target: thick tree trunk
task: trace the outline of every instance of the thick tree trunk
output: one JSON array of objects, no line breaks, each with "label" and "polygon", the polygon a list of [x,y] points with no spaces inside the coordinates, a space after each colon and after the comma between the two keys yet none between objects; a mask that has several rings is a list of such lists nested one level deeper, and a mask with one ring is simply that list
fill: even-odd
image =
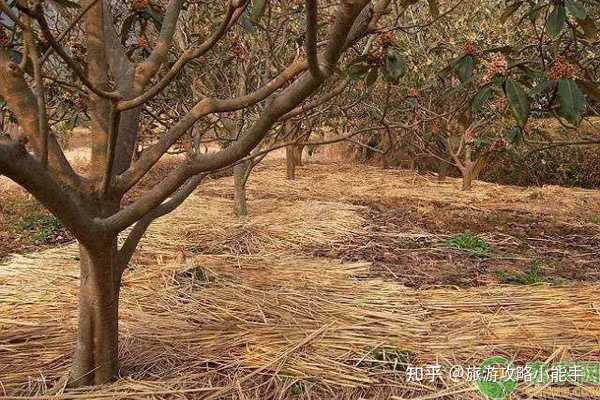
[{"label": "thick tree trunk", "polygon": [[234,166],[234,194],[235,212],[238,217],[246,216],[248,214],[247,207],[246,184],[247,180],[246,175],[248,171],[249,161],[245,161]]},{"label": "thick tree trunk", "polygon": [[121,276],[121,270],[117,264],[116,251],[116,237],[106,240],[101,240],[101,245],[91,250],[84,245],[80,245],[80,275],[79,310],[79,322],[77,342],[68,386],[75,387],[103,384],[117,376],[119,367],[118,358],[118,305]]},{"label": "thick tree trunk", "polygon": [[287,179],[290,180],[295,180],[296,159],[295,158],[293,145],[289,145],[287,146],[286,147],[286,159]]}]

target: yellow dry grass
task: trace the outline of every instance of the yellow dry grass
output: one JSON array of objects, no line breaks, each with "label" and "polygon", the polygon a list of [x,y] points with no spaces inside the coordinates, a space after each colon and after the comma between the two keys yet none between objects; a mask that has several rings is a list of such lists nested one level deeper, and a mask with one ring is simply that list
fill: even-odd
[{"label": "yellow dry grass", "polygon": [[[120,310],[122,378],[114,383],[86,391],[60,391],[52,399],[353,399],[426,398],[481,399],[474,384],[441,382],[437,385],[408,383],[398,363],[476,366],[492,354],[514,357],[516,361],[577,359],[600,360],[600,291],[597,285],[554,287],[547,286],[414,289],[370,276],[367,262],[343,263],[337,260],[302,255],[302,249],[318,246],[341,246],[364,225],[359,202],[438,201],[452,206],[491,207],[504,202],[531,210],[540,199],[527,200],[533,191],[484,185],[469,195],[455,190],[454,183],[439,185],[417,176],[367,168],[362,174],[357,167],[311,166],[311,177],[292,183],[273,178],[283,171],[275,164],[250,178],[250,216],[240,221],[233,216],[227,191],[211,183],[174,213],[156,222],[143,242],[140,253],[124,278]],[[67,371],[75,335],[78,277],[76,245],[72,245],[29,255],[19,256],[0,266],[0,398],[40,397]],[[596,192],[542,189],[542,196],[571,203],[596,199]],[[520,388],[515,398],[527,398],[527,388]],[[573,216],[579,206],[564,211],[563,218]],[[199,254],[180,251],[196,244]],[[382,348],[393,357],[379,357]],[[223,199],[209,196],[214,193],[224,194]]]},{"label": "yellow dry grass", "polygon": [[258,199],[250,202],[251,216],[240,219],[233,214],[233,200],[203,196],[195,196],[187,202],[185,207],[176,210],[172,216],[177,222],[172,224],[166,223],[157,224],[150,230],[146,243],[152,243],[156,249],[161,242],[170,247],[175,244],[184,247],[196,247],[203,252],[214,253],[229,252],[235,254],[254,254],[263,252],[294,251],[303,247],[319,245],[330,247],[340,245],[351,236],[359,232],[365,220],[358,213],[363,207],[340,203],[310,200],[306,201],[289,201],[273,199]]},{"label": "yellow dry grass", "polygon": [[[565,222],[575,223],[579,217],[593,213],[600,213],[600,191],[568,188],[553,185],[527,188],[500,185],[479,181],[474,184],[474,190],[467,192],[460,190],[461,180],[450,178],[440,184],[435,177],[417,174],[413,171],[405,170],[384,169],[358,164],[313,164],[299,168],[296,181],[285,181],[285,166],[280,162],[268,162],[264,166],[253,173],[248,182],[249,199],[265,198],[319,200],[358,204],[365,203],[377,203],[400,207],[404,204],[432,204],[437,207],[466,208],[490,212],[499,211],[509,211],[515,213],[530,213],[536,215],[553,217]],[[233,194],[232,178],[210,182],[203,186],[202,192],[231,198]]]}]

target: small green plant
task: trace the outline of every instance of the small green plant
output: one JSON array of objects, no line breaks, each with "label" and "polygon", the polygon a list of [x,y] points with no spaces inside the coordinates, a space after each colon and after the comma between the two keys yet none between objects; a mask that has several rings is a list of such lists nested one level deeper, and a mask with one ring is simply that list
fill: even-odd
[{"label": "small green plant", "polygon": [[215,279],[214,275],[210,274],[205,268],[201,267],[196,267],[193,271],[193,276],[195,281],[199,283],[206,283],[214,281]]},{"label": "small green plant", "polygon": [[600,214],[595,214],[590,217],[590,221],[595,224],[599,224],[600,226]]},{"label": "small green plant", "polygon": [[59,220],[54,216],[35,211],[36,212],[31,212],[22,217],[21,221],[19,223],[19,227],[25,231],[31,231],[34,243],[39,244],[45,244],[51,241],[58,232],[60,231],[61,227]]},{"label": "small green plant", "polygon": [[487,242],[468,230],[455,236],[446,241],[446,245],[452,249],[456,249],[475,257],[487,257],[491,255],[492,248]]},{"label": "small green plant", "polygon": [[298,396],[304,393],[305,391],[305,387],[303,382],[299,381],[293,384],[290,389],[292,395],[297,396]]},{"label": "small green plant", "polygon": [[530,267],[521,274],[508,273],[505,271],[499,271],[498,276],[502,283],[522,285],[532,285],[539,284],[544,282],[544,278],[542,269],[543,265],[542,261],[536,260],[531,267]]},{"label": "small green plant", "polygon": [[397,371],[401,371],[406,370],[407,366],[414,360],[414,355],[411,351],[401,350],[389,345],[373,348],[369,351],[367,357],[359,364],[373,367],[388,368]]},{"label": "small green plant", "polygon": [[215,276],[202,266],[197,266],[180,272],[176,274],[176,280],[183,282],[190,282],[194,286],[202,286],[211,282],[215,282]]}]

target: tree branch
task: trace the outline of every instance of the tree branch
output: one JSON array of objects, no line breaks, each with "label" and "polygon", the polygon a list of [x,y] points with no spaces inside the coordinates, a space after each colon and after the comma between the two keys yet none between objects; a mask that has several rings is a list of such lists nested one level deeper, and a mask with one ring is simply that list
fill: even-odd
[{"label": "tree branch", "polygon": [[[167,175],[163,181],[144,194],[141,198],[110,217],[96,220],[106,229],[115,232],[120,232],[143,217],[166,198],[176,191],[189,177],[205,172],[213,171],[232,164],[246,155],[262,140],[273,125],[279,118],[296,107],[320,86],[321,81],[317,80],[309,73],[304,73],[281,93],[276,97],[268,108],[264,110],[256,122],[234,143],[228,147],[215,153],[206,155],[200,155],[177,168]],[[330,67],[336,64],[343,51],[348,36],[357,17],[369,2],[369,0],[343,1],[339,6],[324,55],[324,59]],[[187,115],[190,126],[201,109]],[[332,73],[330,68],[326,68],[324,73],[326,77]]]},{"label": "tree branch", "polygon": [[[41,159],[43,145],[42,134],[39,129],[38,110],[36,99],[24,78],[22,70],[14,63],[10,59],[4,50],[0,49],[0,94],[16,117],[28,141],[32,146],[35,153]],[[61,183],[76,187],[81,186],[81,178],[72,168],[53,134],[48,134],[48,141],[47,145],[49,156],[49,166]]]},{"label": "tree branch", "polygon": [[318,23],[318,13],[317,0],[305,0],[306,10],[306,26],[307,24],[305,44],[309,68],[310,71],[315,79],[320,80],[322,79],[322,77],[318,61],[317,45]]},{"label": "tree branch", "polygon": [[21,143],[0,138],[0,172],[22,186],[55,215],[60,218],[61,222],[71,231],[78,240],[87,243],[93,243],[99,226],[95,225],[83,207],[81,207],[77,198],[56,181],[49,171],[37,160],[29,154]]},{"label": "tree branch", "polygon": [[183,0],[170,0],[166,8],[160,33],[156,44],[149,57],[144,62],[137,66],[136,71],[136,83],[141,88],[145,86],[148,82],[157,72],[166,59],[170,47],[172,42],[183,3]]},{"label": "tree branch", "polygon": [[204,176],[198,175],[189,179],[173,196],[162,203],[136,223],[118,253],[120,267],[122,272],[126,269],[136,249],[139,242],[152,222],[157,219],[173,211],[187,199],[191,195],[201,182]]},{"label": "tree branch", "polygon": [[263,100],[280,88],[287,82],[306,68],[306,62],[296,61],[287,68],[275,78],[259,89],[247,95],[231,99],[220,99],[206,98],[195,105],[190,112],[186,115],[155,144],[144,151],[138,161],[127,171],[117,178],[117,187],[123,192],[128,190],[143,177],[169,148],[187,131],[192,127],[195,122],[201,118],[213,113],[235,111],[255,104]]},{"label": "tree branch", "polygon": [[[186,50],[179,58],[162,79],[157,84],[153,86],[141,95],[133,99],[119,102],[117,108],[122,111],[136,107],[148,101],[161,92],[178,74],[185,65],[190,61],[205,54],[208,51],[213,48],[216,43],[222,38],[227,31],[230,24],[238,18],[241,12],[234,12],[238,9],[230,5],[227,12],[226,16],[217,32],[210,37],[196,49],[191,50]],[[137,85],[142,87],[143,80]]]},{"label": "tree branch", "polygon": [[107,92],[96,87],[87,77],[87,76],[71,58],[66,53],[60,44],[59,44],[51,33],[44,15],[42,4],[38,3],[35,8],[35,12],[32,16],[36,19],[45,38],[54,50],[77,76],[85,86],[89,88],[92,92],[100,97],[110,99],[115,99],[117,100],[121,98],[120,94],[116,92]]}]

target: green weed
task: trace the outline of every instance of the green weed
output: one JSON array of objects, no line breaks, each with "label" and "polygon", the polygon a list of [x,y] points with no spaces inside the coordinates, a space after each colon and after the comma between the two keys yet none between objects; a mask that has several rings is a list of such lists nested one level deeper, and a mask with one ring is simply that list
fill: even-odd
[{"label": "green weed", "polygon": [[478,257],[489,257],[492,251],[491,246],[484,240],[479,237],[475,234],[467,230],[467,231],[456,235],[445,242],[447,246],[453,249],[459,250],[471,256]]}]

